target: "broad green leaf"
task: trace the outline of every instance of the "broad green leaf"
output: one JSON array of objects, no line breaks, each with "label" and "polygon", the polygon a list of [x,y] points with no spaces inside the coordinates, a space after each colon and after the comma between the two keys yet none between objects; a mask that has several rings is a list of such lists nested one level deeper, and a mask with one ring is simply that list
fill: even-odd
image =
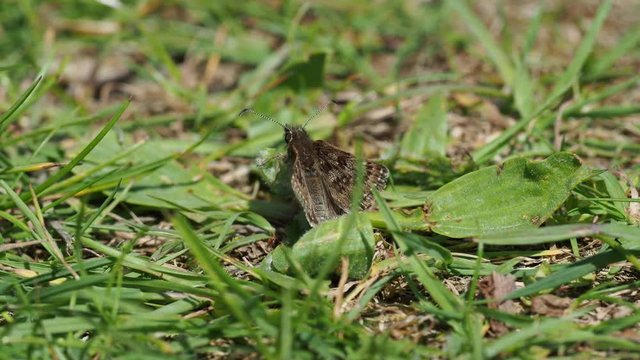
[{"label": "broad green leaf", "polygon": [[[375,243],[372,226],[363,214],[355,214],[355,226],[350,229],[344,228],[348,223],[348,217],[344,216],[324,222],[304,234],[293,246],[290,251],[292,259],[300,264],[305,271],[310,274],[315,274],[322,269],[327,260],[339,251],[339,258],[347,256],[349,260],[349,277],[358,279],[364,277],[369,270],[373,258]],[[265,264],[269,263],[273,269],[284,273],[289,272],[291,266],[287,260],[283,249],[278,248],[265,260]],[[343,231],[345,236],[341,248],[338,248],[340,236]]]},{"label": "broad green leaf", "polygon": [[402,138],[400,148],[400,154],[402,158],[409,159],[421,159],[426,155],[433,153],[443,156],[445,155],[446,145],[447,126],[446,121],[446,100],[442,93],[437,93],[423,106],[417,114],[415,120],[410,129]]},{"label": "broad green leaf", "polygon": [[436,92],[430,99],[419,111],[412,126],[402,137],[399,149],[399,158],[394,164],[394,179],[399,183],[419,184],[424,187],[434,189],[460,176],[460,174],[468,171],[474,164],[467,163],[456,166],[445,156],[447,139],[446,104],[446,99],[443,92]]},{"label": "broad green leaf", "polygon": [[591,175],[590,171],[582,165],[575,155],[568,153],[557,153],[542,161],[537,162],[521,158],[510,159],[501,165],[484,168],[461,177],[443,186],[428,197],[425,206],[425,219],[433,232],[451,237],[458,238],[483,235],[510,230],[536,227],[543,223],[567,198],[574,187]]},{"label": "broad green leaf", "polygon": [[285,86],[297,91],[312,88],[317,88],[322,86],[324,82],[324,69],[326,54],[324,53],[317,53],[312,55],[305,61],[296,63],[290,66],[285,70],[283,76],[287,79],[280,85]]}]

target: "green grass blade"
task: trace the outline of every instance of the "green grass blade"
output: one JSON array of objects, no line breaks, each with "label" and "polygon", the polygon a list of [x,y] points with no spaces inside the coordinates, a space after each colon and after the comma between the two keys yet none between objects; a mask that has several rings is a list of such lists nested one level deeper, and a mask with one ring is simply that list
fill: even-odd
[{"label": "green grass blade", "polygon": [[527,346],[529,343],[544,334],[551,334],[553,330],[562,329],[566,332],[571,332],[575,326],[571,319],[561,318],[557,319],[545,319],[526,328],[508,334],[494,341],[485,347],[484,355],[488,358],[493,358],[503,353],[513,351],[519,348]]},{"label": "green grass blade", "polygon": [[4,180],[0,179],[0,186],[26,218],[33,225],[34,229],[30,231],[32,236],[36,239],[41,241],[47,250],[51,250],[50,253],[53,256],[52,250],[47,248],[47,245],[44,236],[44,229],[36,216],[27,205],[20,197]]},{"label": "green grass blade", "polygon": [[70,162],[40,185],[36,187],[35,191],[36,195],[39,195],[52,185],[61,180],[66,175],[81,161],[89,154],[106,135],[120,118],[121,116],[129,105],[131,101],[129,100],[122,104],[118,110],[110,120],[105,125],[101,130]]},{"label": "green grass blade", "polygon": [[591,65],[588,69],[591,75],[597,75],[603,73],[603,72],[612,68],[617,60],[623,56],[637,49],[640,42],[640,26],[636,26],[636,27],[628,31],[616,44],[614,48],[606,52]]},{"label": "green grass blade", "polygon": [[471,32],[483,46],[487,52],[489,58],[497,68],[504,82],[508,85],[514,87],[515,75],[514,67],[509,58],[509,57],[493,38],[489,31],[481,21],[472,11],[468,6],[465,1],[459,0],[451,0],[448,4],[453,7],[462,18],[465,24]]},{"label": "green grass blade", "polygon": [[531,296],[538,293],[543,290],[552,289],[572,281],[603,268],[612,263],[620,261],[624,259],[624,255],[614,251],[608,251],[589,257],[558,270],[552,274],[525,287],[508,294],[507,299],[515,299],[519,297]]},{"label": "green grass blade", "polygon": [[516,80],[513,91],[515,106],[522,118],[530,118],[534,111],[535,102],[534,93],[534,83],[524,63],[520,60],[516,59]]},{"label": "green grass blade", "polygon": [[417,114],[413,125],[402,138],[400,146],[400,155],[406,159],[424,159],[424,157],[434,153],[444,156],[446,149],[447,132],[446,115],[446,99],[442,93],[436,93],[430,99],[421,109]]},{"label": "green grass blade", "polygon": [[488,161],[514,137],[528,125],[532,121],[544,111],[553,106],[560,98],[578,79],[580,72],[592,50],[597,35],[611,7],[611,0],[603,2],[599,8],[589,30],[581,42],[577,50],[573,59],[566,70],[559,78],[556,82],[550,94],[546,98],[544,102],[528,117],[523,118],[496,138],[473,153],[473,157],[476,162],[481,163]]},{"label": "green grass blade", "polygon": [[[420,281],[425,287],[436,303],[445,311],[456,311],[462,307],[458,297],[452,294],[440,281],[426,265],[418,260],[415,255],[409,255],[411,262],[411,267]],[[394,235],[401,230],[395,220],[391,211],[386,205],[384,201],[378,192],[374,190],[374,196],[386,223],[394,238],[400,245],[405,253],[408,248],[401,237]]]},{"label": "green grass blade", "polygon": [[38,87],[43,79],[43,75],[39,75],[9,109],[0,116],[0,134],[4,134],[4,130],[5,130],[9,123],[23,106]]},{"label": "green grass blade", "polygon": [[[215,259],[209,256],[209,252],[197,235],[191,228],[184,217],[178,215],[174,219],[174,226],[183,239],[186,245],[194,256],[209,278],[209,284],[218,291],[221,300],[237,320],[241,322],[256,342],[256,344],[262,351],[265,355],[267,351],[262,339],[256,331],[253,324],[259,319],[249,317],[249,304],[250,296],[240,285],[237,280],[230,277],[224,270],[221,265],[217,263]],[[258,313],[262,311],[259,305],[252,309],[251,313]]]},{"label": "green grass blade", "polygon": [[477,241],[485,244],[494,245],[523,245],[527,246],[537,244],[567,240],[573,238],[577,238],[605,234],[610,236],[631,239],[640,238],[640,230],[636,227],[623,224],[564,224],[566,225],[549,226],[542,228],[507,232],[478,237]]},{"label": "green grass blade", "polygon": [[524,46],[523,45],[521,60],[524,64],[528,64],[527,60],[531,51],[535,45],[540,29],[542,22],[544,11],[544,7],[541,3],[536,12],[527,29]]},{"label": "green grass blade", "polygon": [[588,31],[576,50],[573,59],[563,74],[557,80],[550,94],[545,101],[545,104],[549,104],[554,103],[579,79],[580,73],[593,49],[598,34],[612,6],[612,0],[606,0],[599,7]]}]

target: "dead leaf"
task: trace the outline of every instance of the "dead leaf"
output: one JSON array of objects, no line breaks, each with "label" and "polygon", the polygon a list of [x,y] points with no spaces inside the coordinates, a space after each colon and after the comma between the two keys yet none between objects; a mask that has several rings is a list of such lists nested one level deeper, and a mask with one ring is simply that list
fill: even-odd
[{"label": "dead leaf", "polygon": [[489,307],[492,308],[510,312],[510,307],[509,303],[513,303],[513,300],[502,301],[508,294],[516,290],[515,281],[515,277],[509,274],[505,275],[494,272],[491,275],[480,280],[478,285],[481,293],[484,299],[495,300],[489,303]]},{"label": "dead leaf", "polygon": [[562,297],[557,296],[552,294],[545,294],[532,298],[532,304],[531,309],[532,313],[537,314],[551,316],[556,317],[564,316],[572,301],[570,298]]},{"label": "dead leaf", "polygon": [[454,92],[451,97],[452,97],[455,102],[459,105],[464,108],[468,108],[473,107],[477,105],[482,101],[481,98],[474,94],[470,93],[466,93]]},{"label": "dead leaf", "polygon": [[[488,308],[496,309],[506,313],[515,314],[520,312],[521,308],[512,300],[503,301],[507,295],[516,290],[515,277],[509,274],[505,275],[494,272],[490,275],[480,280],[478,284],[478,288],[484,299],[493,300],[488,303]],[[491,330],[494,334],[499,335],[503,334],[509,331],[509,327],[502,322],[491,319],[490,324]]]},{"label": "dead leaf", "polygon": [[629,328],[619,332],[616,336],[633,341],[637,343],[640,343],[640,333],[636,330]]}]

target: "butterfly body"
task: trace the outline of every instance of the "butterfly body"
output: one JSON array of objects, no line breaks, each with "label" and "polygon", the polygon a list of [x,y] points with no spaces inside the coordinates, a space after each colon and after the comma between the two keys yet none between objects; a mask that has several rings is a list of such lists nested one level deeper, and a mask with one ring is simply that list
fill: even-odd
[{"label": "butterfly body", "polygon": [[[357,161],[356,157],[322,140],[313,141],[302,127],[290,126],[285,126],[285,138],[288,148],[288,155],[293,167],[291,183],[295,194],[305,213],[307,220],[311,226],[315,226],[319,223],[344,214],[350,211],[357,174]],[[371,192],[373,188],[380,190],[384,189],[389,175],[388,169],[382,165],[368,161],[364,162],[363,196],[360,203],[360,210],[368,210],[375,207],[375,201]]]}]

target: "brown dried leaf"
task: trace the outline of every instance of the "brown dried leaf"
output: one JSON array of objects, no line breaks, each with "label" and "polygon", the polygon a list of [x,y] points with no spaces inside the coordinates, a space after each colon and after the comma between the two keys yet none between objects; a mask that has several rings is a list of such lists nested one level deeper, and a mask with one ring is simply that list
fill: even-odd
[{"label": "brown dried leaf", "polygon": [[[488,303],[488,307],[490,308],[499,310],[503,312],[513,314],[518,313],[522,310],[514,301],[510,300],[502,301],[507,295],[516,290],[515,277],[509,274],[505,275],[494,272],[490,275],[480,280],[478,284],[478,288],[484,299],[493,300]],[[510,329],[503,323],[493,319],[489,321],[491,329],[494,334],[499,335],[506,333]]]},{"label": "brown dried leaf", "polygon": [[572,300],[570,298],[562,297],[557,296],[552,294],[545,294],[532,298],[532,304],[531,309],[532,313],[537,314],[558,317],[563,316],[571,304]]},{"label": "brown dried leaf", "polygon": [[640,343],[640,333],[639,331],[634,329],[629,328],[619,332],[616,336],[633,341],[637,343]]},{"label": "brown dried leaf", "polygon": [[492,308],[507,312],[514,313],[508,304],[514,301],[508,300],[503,302],[502,300],[510,293],[516,290],[515,281],[515,277],[511,275],[505,275],[494,272],[491,275],[484,278],[479,281],[478,286],[481,293],[485,299],[494,300],[487,305]]},{"label": "brown dried leaf", "polygon": [[468,108],[473,107],[481,103],[482,99],[478,96],[472,93],[468,93],[454,92],[451,96],[455,102],[459,105],[464,108]]}]

